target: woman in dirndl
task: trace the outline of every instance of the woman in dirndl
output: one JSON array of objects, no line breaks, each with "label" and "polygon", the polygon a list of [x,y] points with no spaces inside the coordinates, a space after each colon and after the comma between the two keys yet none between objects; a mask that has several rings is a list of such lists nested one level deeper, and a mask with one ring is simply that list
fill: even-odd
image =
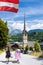
[{"label": "woman in dirndl", "polygon": [[17,50],[16,48],[15,54],[15,58],[16,58],[18,63],[20,63],[20,57],[21,59],[20,51],[19,47]]}]

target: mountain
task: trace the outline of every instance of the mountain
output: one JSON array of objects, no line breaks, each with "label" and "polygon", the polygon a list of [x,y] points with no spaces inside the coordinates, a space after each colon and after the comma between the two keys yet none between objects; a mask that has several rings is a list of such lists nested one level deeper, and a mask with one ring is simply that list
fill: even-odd
[{"label": "mountain", "polygon": [[31,33],[32,32],[43,32],[43,29],[34,29],[29,31],[27,31]]},{"label": "mountain", "polygon": [[[12,31],[8,33],[11,34],[18,34],[23,32],[19,29],[14,29],[16,30],[12,30]],[[32,32],[43,32],[43,29],[34,29],[29,31],[27,31],[31,33]]]},{"label": "mountain", "polygon": [[8,33],[11,34],[17,34],[22,33],[22,31],[18,29],[14,29],[16,30],[12,30],[12,31]]}]

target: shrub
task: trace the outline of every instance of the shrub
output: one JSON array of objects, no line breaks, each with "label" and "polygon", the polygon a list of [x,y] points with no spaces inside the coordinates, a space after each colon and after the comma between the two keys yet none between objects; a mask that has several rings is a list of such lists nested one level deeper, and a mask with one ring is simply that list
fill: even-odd
[{"label": "shrub", "polygon": [[31,46],[30,45],[29,50],[33,51],[33,47]]},{"label": "shrub", "polygon": [[18,47],[20,48],[21,52],[22,53],[24,49],[23,46]]},{"label": "shrub", "polygon": [[23,46],[20,46],[20,50],[23,49],[24,49]]},{"label": "shrub", "polygon": [[39,45],[38,41],[36,41],[34,47],[36,52],[40,52],[41,50],[40,43]]}]

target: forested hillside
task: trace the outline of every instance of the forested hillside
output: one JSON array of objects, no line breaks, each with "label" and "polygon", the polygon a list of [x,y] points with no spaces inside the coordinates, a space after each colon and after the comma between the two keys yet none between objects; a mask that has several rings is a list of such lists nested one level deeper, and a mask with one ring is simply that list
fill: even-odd
[{"label": "forested hillside", "polygon": [[[28,32],[28,39],[29,41],[33,41],[38,40],[38,41],[43,42],[43,32]],[[9,40],[7,41],[13,41],[14,42],[19,41],[19,42],[23,41],[22,34],[15,34],[7,36],[9,37]]]}]

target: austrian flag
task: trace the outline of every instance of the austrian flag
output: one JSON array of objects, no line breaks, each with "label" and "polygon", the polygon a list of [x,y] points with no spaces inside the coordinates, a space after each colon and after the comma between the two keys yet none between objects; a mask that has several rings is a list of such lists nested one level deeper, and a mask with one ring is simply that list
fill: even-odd
[{"label": "austrian flag", "polygon": [[0,0],[0,11],[6,11],[17,12],[18,10],[19,0]]}]

